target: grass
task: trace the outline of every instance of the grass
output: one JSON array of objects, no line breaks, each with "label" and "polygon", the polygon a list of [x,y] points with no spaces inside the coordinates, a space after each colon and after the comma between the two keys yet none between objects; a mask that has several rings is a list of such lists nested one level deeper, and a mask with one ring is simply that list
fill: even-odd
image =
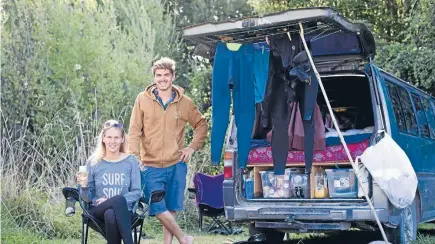
[{"label": "grass", "polygon": [[[77,126],[83,134],[71,136],[71,130],[65,130],[62,135],[63,141],[58,142],[58,148],[54,149],[46,147],[46,142],[51,140],[52,136],[49,130],[38,135],[31,134],[27,126],[28,120],[24,121],[22,126],[8,127],[8,122],[2,119],[1,124],[2,129],[0,157],[1,168],[0,175],[1,190],[0,194],[1,216],[1,243],[41,243],[48,242],[73,243],[80,238],[80,215],[76,214],[73,218],[67,218],[63,215],[64,199],[60,190],[66,186],[74,186],[74,176],[76,171],[87,159],[86,151],[92,152],[94,143],[95,131],[88,125],[77,123]],[[202,163],[210,158],[208,144],[204,149],[197,152],[189,163],[189,169],[186,182],[193,182],[194,172],[208,172],[207,164]],[[186,191],[185,211],[179,215],[179,223],[186,229],[195,229],[196,213],[194,202],[189,199]]]},{"label": "grass", "polygon": [[[63,215],[64,201],[61,192],[61,187],[74,185],[73,181],[75,170],[86,158],[83,152],[79,153],[78,148],[87,147],[92,144],[90,139],[84,141],[86,145],[74,145],[75,142],[64,141],[65,146],[61,152],[46,152],[40,149],[49,135],[40,135],[38,140],[34,141],[25,126],[18,132],[3,127],[1,142],[1,160],[2,169],[0,202],[1,212],[1,243],[37,243],[58,244],[62,243],[71,244],[80,243],[80,215],[79,210],[74,217],[68,218]],[[317,243],[339,243],[366,244],[373,240],[381,240],[378,232],[352,231],[347,231],[328,234],[291,234],[286,243],[304,244]],[[249,239],[247,231],[239,235],[228,236],[200,233],[196,232],[196,209],[193,201],[188,199],[186,194],[186,210],[178,218],[180,225],[190,234],[194,235],[196,244],[230,243]],[[187,181],[192,182],[193,172],[203,172],[208,170],[203,162],[209,159],[209,147],[196,153],[190,162]],[[148,244],[163,243],[161,226],[155,218],[147,219],[144,229],[151,238],[141,242]],[[424,224],[419,226],[419,234],[416,244],[424,244],[435,243],[435,224]],[[106,243],[99,235],[92,231],[88,243]],[[81,138],[88,138],[93,137],[84,133]]]},{"label": "grass", "polygon": [[[293,233],[289,235],[290,239],[285,241],[286,244],[309,244],[332,243],[337,244],[341,243],[364,244],[377,240],[381,240],[380,233],[364,231],[353,230],[347,231],[335,232],[327,234],[297,234]],[[30,243],[53,244],[80,244],[80,238],[64,238],[46,239],[39,235],[31,231],[15,226],[2,216],[2,243]],[[244,232],[237,235],[221,235],[201,233],[194,231],[187,232],[195,237],[195,244],[228,244],[240,241],[246,241],[248,237],[247,229],[244,228]],[[163,236],[161,232],[160,225],[154,218],[146,222],[145,230],[150,239],[145,239],[140,243],[149,244],[157,244],[163,243]],[[431,244],[435,243],[435,224],[423,224],[419,226],[419,232],[418,237],[414,244]],[[102,237],[92,231],[88,243],[97,244],[104,244],[106,243]],[[173,243],[179,243],[175,241]]]}]

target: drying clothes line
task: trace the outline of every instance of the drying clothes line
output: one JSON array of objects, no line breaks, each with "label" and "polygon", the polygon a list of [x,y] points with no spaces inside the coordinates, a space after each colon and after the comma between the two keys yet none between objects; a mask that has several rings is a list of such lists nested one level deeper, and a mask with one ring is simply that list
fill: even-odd
[{"label": "drying clothes line", "polygon": [[[296,34],[300,31],[297,28],[297,24],[284,24],[284,25],[269,27],[262,28],[261,30],[245,30],[237,31],[228,35],[221,34],[217,33],[213,33],[202,37],[203,42],[212,44],[216,42],[217,40],[225,42],[247,43],[248,42],[257,42],[264,39],[269,36],[280,35],[288,33],[291,34]],[[314,36],[313,40],[317,40],[338,32],[341,32],[341,30],[335,30],[333,25],[328,23],[322,23],[313,27],[305,27],[305,35],[311,34]],[[305,23],[310,21],[302,22],[300,23]]]},{"label": "drying clothes line", "polygon": [[[318,80],[319,84],[330,114],[335,128],[342,143],[346,153],[359,182],[363,182],[359,170],[352,157],[339,127],[334,114],[324,87],[319,74],[315,66],[306,42],[304,35],[304,30],[302,24],[303,23],[299,23],[300,31],[300,36],[306,51],[308,57],[314,72]],[[389,243],[382,225],[380,222],[379,218],[373,205],[369,198],[367,193],[363,187],[361,187],[364,195],[369,205],[378,225],[382,235],[385,243]]]}]

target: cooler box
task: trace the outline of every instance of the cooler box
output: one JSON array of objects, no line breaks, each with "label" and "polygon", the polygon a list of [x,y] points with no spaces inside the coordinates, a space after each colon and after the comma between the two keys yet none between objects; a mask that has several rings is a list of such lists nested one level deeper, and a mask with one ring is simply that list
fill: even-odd
[{"label": "cooler box", "polygon": [[328,181],[328,189],[330,198],[357,198],[358,185],[356,176],[353,169],[325,169]]}]

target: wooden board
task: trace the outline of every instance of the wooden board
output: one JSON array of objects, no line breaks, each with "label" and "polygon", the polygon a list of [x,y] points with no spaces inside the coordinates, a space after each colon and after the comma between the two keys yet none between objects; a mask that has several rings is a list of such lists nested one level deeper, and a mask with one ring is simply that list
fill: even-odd
[{"label": "wooden board", "polygon": [[[313,166],[325,166],[344,165],[349,165],[351,164],[347,161],[329,161],[325,162],[313,162]],[[272,167],[273,169],[273,164],[272,162],[268,163],[263,163],[249,164],[245,167],[251,168],[260,167]],[[287,166],[285,167],[305,167],[305,163],[289,163],[285,165]]]},{"label": "wooden board", "polygon": [[262,197],[263,195],[262,185],[261,176],[259,172],[262,171],[272,169],[274,168],[270,166],[257,166],[253,168],[254,172],[254,197]]}]

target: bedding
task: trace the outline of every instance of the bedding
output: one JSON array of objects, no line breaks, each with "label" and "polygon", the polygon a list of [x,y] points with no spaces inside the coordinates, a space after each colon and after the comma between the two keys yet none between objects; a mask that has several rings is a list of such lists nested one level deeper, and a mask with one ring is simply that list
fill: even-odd
[{"label": "bedding", "polygon": [[[343,145],[340,144],[338,145],[327,146],[324,150],[314,151],[313,159],[313,163],[328,162],[341,162],[348,161],[348,159],[345,151]],[[270,145],[266,147],[260,147],[252,148],[249,153],[248,160],[248,165],[252,166],[258,164],[273,164],[271,148]],[[347,144],[351,154],[352,158],[362,155],[362,154],[369,145],[369,139],[366,139],[356,143]],[[289,151],[287,158],[287,165],[304,163],[304,151]]]}]

